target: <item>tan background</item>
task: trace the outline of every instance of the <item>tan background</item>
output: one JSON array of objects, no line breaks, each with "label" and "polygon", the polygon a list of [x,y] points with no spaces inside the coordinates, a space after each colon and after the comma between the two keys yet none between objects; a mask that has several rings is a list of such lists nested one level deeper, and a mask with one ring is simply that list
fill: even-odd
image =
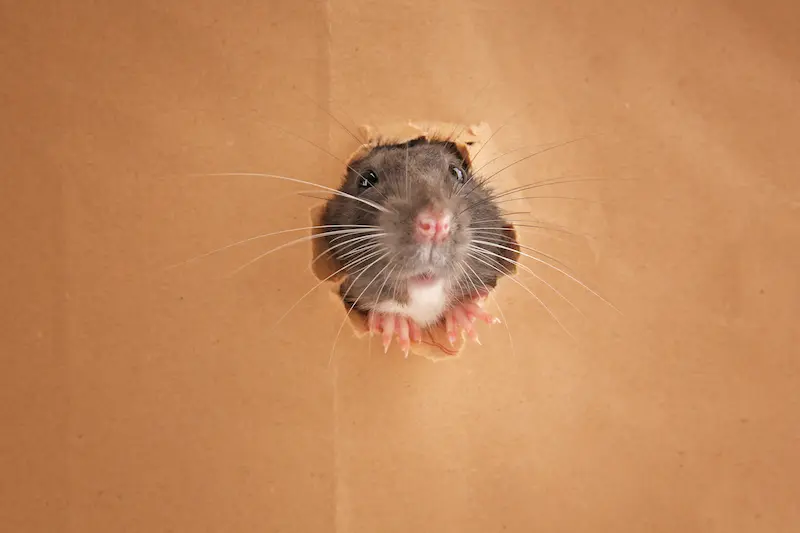
[{"label": "tan background", "polygon": [[[800,530],[800,365],[797,328],[800,260],[800,117],[800,9],[797,2],[573,2],[543,1],[455,2],[270,1],[4,2],[0,6],[0,166],[2,170],[3,310],[0,465],[0,529],[13,532],[394,531],[788,532]],[[277,332],[270,327],[313,284],[306,246],[279,253],[228,279],[227,272],[287,238],[267,239],[167,272],[163,267],[253,234],[305,225],[312,201],[287,195],[299,188],[255,178],[188,178],[188,172],[265,171],[335,185],[341,164],[270,125],[279,124],[344,157],[353,140],[291,85],[332,109],[346,124],[406,119],[489,121],[494,128],[532,101],[495,139],[501,150],[602,132],[600,136],[514,167],[523,182],[572,173],[638,180],[597,182],[549,191],[603,201],[599,204],[532,199],[525,208],[588,236],[554,240],[545,231],[524,234],[560,257],[624,311],[622,317],[559,275],[547,275],[585,314],[584,318],[528,279],[577,338],[572,342],[524,290],[506,283],[500,293],[515,349],[505,329],[484,330],[484,345],[447,364],[381,354],[342,334],[331,368],[326,365],[341,316],[331,316],[320,291],[303,301]]]}]

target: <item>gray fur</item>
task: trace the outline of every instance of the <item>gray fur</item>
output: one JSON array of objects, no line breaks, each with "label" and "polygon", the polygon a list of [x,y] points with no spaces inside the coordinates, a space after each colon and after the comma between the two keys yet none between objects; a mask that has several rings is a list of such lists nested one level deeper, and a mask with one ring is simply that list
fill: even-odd
[{"label": "gray fur", "polygon": [[[362,312],[372,309],[378,302],[391,299],[403,303],[407,302],[406,279],[430,271],[443,277],[453,303],[469,297],[478,290],[493,289],[500,275],[514,273],[515,254],[502,248],[475,244],[474,239],[492,242],[510,248],[519,249],[499,207],[489,197],[491,191],[473,174],[452,143],[420,140],[404,144],[378,146],[361,159],[352,163],[339,190],[386,207],[390,213],[381,212],[363,203],[336,195],[326,206],[322,224],[359,224],[379,226],[387,235],[379,238],[362,240],[351,246],[342,243],[351,237],[330,238],[328,246],[339,244],[332,252],[333,257],[342,265],[364,256],[361,252],[344,256],[364,244],[380,245],[369,252],[381,252],[370,259],[347,269],[347,277],[342,286],[341,294],[348,308],[355,302],[355,309]],[[455,214],[451,229],[451,238],[439,248],[421,245],[413,240],[414,219],[417,213],[432,203],[447,207]],[[378,175],[378,184],[368,188],[359,187],[360,175],[366,175],[369,169]],[[470,244],[504,257],[481,255],[476,259],[468,254]],[[466,185],[459,183],[451,171],[451,166],[457,166],[464,171]],[[491,228],[492,235],[482,229],[480,234],[473,234],[470,227]],[[389,256],[375,263],[370,264],[388,251]]]}]

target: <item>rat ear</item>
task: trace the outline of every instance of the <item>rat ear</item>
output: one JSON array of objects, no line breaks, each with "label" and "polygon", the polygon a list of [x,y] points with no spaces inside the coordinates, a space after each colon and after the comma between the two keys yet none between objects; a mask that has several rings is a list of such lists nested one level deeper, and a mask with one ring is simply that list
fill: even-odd
[{"label": "rat ear", "polygon": [[423,144],[429,143],[429,139],[425,136],[420,136],[410,140],[405,143],[401,146],[411,148]]},{"label": "rat ear", "polygon": [[459,144],[455,142],[451,141],[444,141],[442,144],[451,154],[458,158],[462,165],[466,169],[471,169],[471,160],[467,151],[467,146]]}]

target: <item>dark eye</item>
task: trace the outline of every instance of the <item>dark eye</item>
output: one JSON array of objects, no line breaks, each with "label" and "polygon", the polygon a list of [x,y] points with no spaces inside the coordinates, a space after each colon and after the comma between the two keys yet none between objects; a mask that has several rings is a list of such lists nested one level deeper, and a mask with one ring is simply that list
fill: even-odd
[{"label": "dark eye", "polygon": [[378,177],[376,173],[371,170],[367,170],[359,175],[359,187],[364,188],[368,188],[373,186],[378,183]]},{"label": "dark eye", "polygon": [[465,175],[464,171],[460,168],[455,166],[451,166],[450,169],[451,174],[452,174],[459,183],[463,183],[465,179]]}]

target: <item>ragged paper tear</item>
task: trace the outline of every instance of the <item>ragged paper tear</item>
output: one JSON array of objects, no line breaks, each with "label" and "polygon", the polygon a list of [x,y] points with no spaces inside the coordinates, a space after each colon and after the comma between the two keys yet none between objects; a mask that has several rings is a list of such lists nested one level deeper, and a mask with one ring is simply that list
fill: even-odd
[{"label": "ragged paper tear", "polygon": [[[486,143],[491,139],[491,131],[486,122],[471,126],[443,123],[418,123],[408,122],[387,125],[382,127],[363,126],[360,130],[363,137],[367,139],[347,160],[347,164],[363,157],[379,144],[387,142],[402,143],[423,137],[433,140],[447,140],[455,143],[461,154],[470,166],[474,166],[476,154],[480,155],[483,161],[491,161],[498,156]],[[342,267],[329,252],[325,238],[312,239],[312,270],[317,279],[329,284],[333,312],[348,312],[348,321],[355,335],[360,339],[369,335],[367,316],[345,304],[340,296],[339,287],[346,280]],[[450,345],[443,322],[423,330],[422,343],[412,343],[410,353],[435,361],[454,358],[462,353],[466,343],[465,334],[458,336],[455,345]],[[325,203],[314,207],[310,212],[311,226],[315,228],[322,225]],[[494,187],[499,190],[510,190],[517,184],[508,174],[493,181]],[[494,302],[494,293],[485,301],[490,308]],[[515,228],[511,224],[508,228],[517,242]],[[322,229],[314,229],[313,234],[322,233]],[[520,257],[517,252],[514,262]],[[394,342],[394,349],[399,350]]]}]

